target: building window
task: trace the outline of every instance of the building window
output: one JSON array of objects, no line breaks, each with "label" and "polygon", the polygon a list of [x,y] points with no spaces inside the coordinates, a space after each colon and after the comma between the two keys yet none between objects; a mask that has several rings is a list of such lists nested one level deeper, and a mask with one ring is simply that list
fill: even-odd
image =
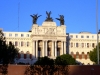
[{"label": "building window", "polygon": [[71,41],[71,47],[73,47],[73,43]]},{"label": "building window", "polygon": [[23,44],[23,40],[21,43],[21,46],[23,46],[24,42]]},{"label": "building window", "polygon": [[74,59],[74,54],[75,53],[71,52],[71,55]]},{"label": "building window", "polygon": [[30,54],[28,50],[26,53],[26,58],[30,58]]},{"label": "building window", "polygon": [[89,38],[89,36],[86,37]]},{"label": "building window", "polygon": [[87,52],[87,59],[89,59],[89,52]]},{"label": "building window", "polygon": [[9,36],[10,37],[13,35],[10,33]]},{"label": "building window", "polygon": [[87,43],[87,48],[89,48],[89,43]]},{"label": "building window", "polygon": [[80,58],[79,57],[79,53],[77,51],[76,53],[76,59]]},{"label": "building window", "polygon": [[81,36],[81,38],[84,38],[84,36]]},{"label": "building window", "polygon": [[78,38],[78,35],[76,35],[76,38]]},{"label": "building window", "polygon": [[95,44],[93,42],[92,45],[93,49],[95,46]]},{"label": "building window", "polygon": [[27,47],[29,47],[29,42],[27,42]]},{"label": "building window", "polygon": [[15,42],[15,46],[18,46],[18,42],[16,40]]},{"label": "building window", "polygon": [[27,34],[26,37],[29,37],[29,34]]},{"label": "building window", "polygon": [[70,38],[73,38],[73,35],[70,35]]},{"label": "building window", "polygon": [[82,52],[82,59],[86,58],[84,56],[84,52]]},{"label": "building window", "polygon": [[94,36],[91,37],[94,38]]},{"label": "building window", "polygon": [[18,37],[18,34],[15,34],[15,37]]},{"label": "building window", "polygon": [[76,47],[78,47],[78,43],[76,43]]},{"label": "building window", "polygon": [[84,47],[84,43],[82,43],[82,49]]},{"label": "building window", "polygon": [[21,37],[24,37],[24,34],[21,34]]},{"label": "building window", "polygon": [[24,58],[24,53],[25,52],[21,51],[21,58]]}]

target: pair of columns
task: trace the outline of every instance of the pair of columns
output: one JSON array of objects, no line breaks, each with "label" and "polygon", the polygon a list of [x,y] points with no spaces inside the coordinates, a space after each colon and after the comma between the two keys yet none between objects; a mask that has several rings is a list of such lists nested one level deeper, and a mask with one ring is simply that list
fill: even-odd
[{"label": "pair of columns", "polygon": [[[51,55],[51,57],[56,57],[57,55],[57,41],[52,41]],[[33,57],[37,58],[38,56],[38,40],[34,40],[33,43]],[[48,48],[47,41],[43,41],[43,47],[41,51],[42,55],[42,57],[47,56],[47,52]],[[63,41],[62,40],[61,45],[60,55],[65,54],[66,54],[66,43],[67,42]]]}]

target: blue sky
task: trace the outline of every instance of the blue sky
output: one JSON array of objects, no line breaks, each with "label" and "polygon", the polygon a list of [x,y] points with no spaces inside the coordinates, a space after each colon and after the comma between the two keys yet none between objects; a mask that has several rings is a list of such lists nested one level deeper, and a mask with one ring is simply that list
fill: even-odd
[{"label": "blue sky", "polygon": [[[58,14],[64,15],[65,22],[66,28],[66,32],[69,33],[78,33],[82,31],[87,31],[92,33],[96,33],[96,0],[0,0],[0,28],[3,28],[4,31],[18,31],[18,3],[20,3],[19,8],[19,31],[26,32],[30,30],[32,26],[32,19],[30,15],[35,14],[43,15],[40,17],[39,18],[37,22],[38,25],[43,25],[41,24],[45,21],[46,17],[46,11],[50,11],[52,12],[51,16],[58,26],[60,25],[59,21],[54,18],[59,18]],[[100,28],[100,1],[98,0],[98,20],[99,30]]]}]

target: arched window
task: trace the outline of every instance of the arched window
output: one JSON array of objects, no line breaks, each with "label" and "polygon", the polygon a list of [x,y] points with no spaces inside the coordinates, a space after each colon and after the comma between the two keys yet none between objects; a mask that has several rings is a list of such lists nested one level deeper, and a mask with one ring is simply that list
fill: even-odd
[{"label": "arched window", "polygon": [[71,41],[71,47],[73,47],[73,43]]},{"label": "arched window", "polygon": [[75,53],[71,52],[71,55],[74,59],[74,54]]},{"label": "arched window", "polygon": [[79,47],[79,45],[80,44],[76,43],[76,47]]},{"label": "arched window", "polygon": [[22,50],[21,52],[20,55],[21,53],[21,58],[24,58],[24,52]]},{"label": "arched window", "polygon": [[76,59],[80,58],[79,57],[79,52],[76,52]]},{"label": "arched window", "polygon": [[89,48],[89,43],[87,43],[87,48]]},{"label": "arched window", "polygon": [[95,46],[95,44],[93,42],[92,45],[93,49]]},{"label": "arched window", "polygon": [[30,58],[30,54],[28,50],[26,53],[26,58]]},{"label": "arched window", "polygon": [[27,47],[29,47],[29,42],[27,42]]},{"label": "arched window", "polygon": [[21,42],[21,46],[25,45],[24,44],[22,40]]},{"label": "arched window", "polygon": [[82,49],[84,47],[84,43],[82,43]]},{"label": "arched window", "polygon": [[89,52],[87,52],[87,59],[89,59]]},{"label": "arched window", "polygon": [[85,57],[84,52],[82,52],[82,59],[86,58]]},{"label": "arched window", "polygon": [[15,46],[18,46],[18,42],[16,40],[15,42]]}]

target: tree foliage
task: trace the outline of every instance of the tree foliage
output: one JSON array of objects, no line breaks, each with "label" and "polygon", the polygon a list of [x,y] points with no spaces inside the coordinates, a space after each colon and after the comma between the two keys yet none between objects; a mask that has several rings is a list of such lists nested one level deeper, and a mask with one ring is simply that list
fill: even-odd
[{"label": "tree foliage", "polygon": [[55,65],[29,65],[31,66],[27,66],[25,71],[24,74],[25,75],[68,75],[69,71],[69,66]]},{"label": "tree foliage", "polygon": [[[90,60],[96,63],[97,63],[97,59],[98,61],[97,56],[97,45],[91,52],[90,50],[89,56]],[[100,42],[99,44],[99,57],[100,55]]]},{"label": "tree foliage", "polygon": [[95,62],[96,64],[97,62],[97,49],[95,48],[94,47],[93,51],[90,51],[89,56],[91,61]]},{"label": "tree foliage", "polygon": [[10,42],[8,46],[8,44],[6,44],[6,40],[2,31],[1,29],[0,32],[0,63],[5,64],[14,63],[14,59],[17,57],[19,49],[18,51],[18,48],[14,48],[16,47]]},{"label": "tree foliage", "polygon": [[66,54],[56,57],[55,62],[56,65],[75,65],[76,63],[75,59],[70,55],[69,54]]},{"label": "tree foliage", "polygon": [[36,65],[54,65],[54,60],[49,58],[46,56],[44,57],[39,57],[38,60],[33,64]]}]

